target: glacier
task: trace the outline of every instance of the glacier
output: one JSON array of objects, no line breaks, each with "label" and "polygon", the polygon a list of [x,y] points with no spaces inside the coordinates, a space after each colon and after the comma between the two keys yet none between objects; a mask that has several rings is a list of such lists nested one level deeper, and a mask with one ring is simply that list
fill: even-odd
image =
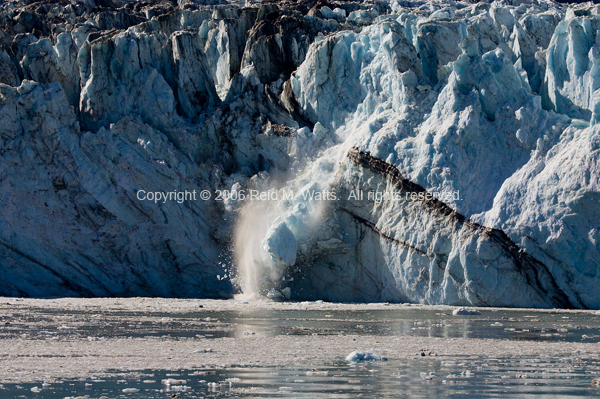
[{"label": "glacier", "polygon": [[[0,210],[0,296],[150,296],[227,298],[241,292],[250,297],[276,295],[294,300],[383,301],[457,305],[557,308],[600,308],[600,126],[600,6],[539,0],[462,2],[409,0],[335,1],[270,1],[182,0],[178,2],[109,0],[61,0],[50,2],[19,0],[0,3],[0,194],[3,206]],[[136,194],[140,192],[202,192],[205,197],[187,201],[142,201]]]}]

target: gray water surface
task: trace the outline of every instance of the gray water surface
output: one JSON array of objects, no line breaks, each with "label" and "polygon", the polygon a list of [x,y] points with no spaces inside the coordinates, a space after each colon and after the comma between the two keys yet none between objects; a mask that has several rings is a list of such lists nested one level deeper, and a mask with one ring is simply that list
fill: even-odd
[{"label": "gray water surface", "polygon": [[424,337],[498,339],[598,343],[600,339],[600,315],[585,313],[573,313],[526,310],[481,310],[481,315],[454,316],[448,312],[408,307],[404,309],[382,310],[279,310],[212,311],[208,309],[194,313],[174,314],[170,313],[112,312],[59,312],[42,309],[33,309],[25,313],[14,313],[10,319],[0,321],[8,323],[0,331],[0,338],[13,338],[24,334],[33,339],[51,335],[59,337],[64,336],[144,337],[155,336],[220,338],[225,337],[239,337],[248,331],[265,336],[325,334],[347,334],[389,336],[420,336]]},{"label": "gray water surface", "polygon": [[[581,358],[573,361],[554,358],[510,358],[484,359],[471,357],[462,359],[427,358],[408,361],[394,360],[361,363],[355,364],[340,360],[316,368],[298,367],[269,367],[235,368],[223,370],[183,370],[178,372],[154,370],[132,371],[128,373],[118,372],[111,378],[62,381],[43,387],[39,384],[6,385],[0,392],[0,398],[41,398],[48,399],[73,397],[82,398],[192,398],[206,397],[297,398],[403,397],[434,398],[520,397],[524,398],[557,397],[566,398],[586,396],[599,397],[600,389],[591,385],[589,371],[600,370],[600,363],[596,360]],[[164,379],[181,380],[175,385],[166,385]],[[41,392],[31,392],[34,387],[40,388]]]},{"label": "gray water surface", "polygon": [[[600,375],[600,358],[574,353],[567,357],[559,357],[549,354],[545,357],[518,356],[493,358],[481,356],[425,356],[408,359],[353,363],[340,358],[318,365],[292,365],[281,367],[234,367],[223,369],[112,371],[98,379],[93,376],[85,379],[19,384],[3,384],[0,388],[0,399],[9,398],[105,398],[243,398],[333,398],[414,397],[418,398],[543,397],[600,397],[600,388],[590,383]],[[249,309],[245,311],[215,311],[200,309],[196,312],[172,314],[114,311],[78,311],[60,312],[44,309],[32,309],[26,312],[16,311],[1,320],[0,338],[53,339],[128,337],[205,338],[240,337],[248,333],[265,336],[324,334],[370,336],[419,336],[449,338],[463,338],[596,343],[600,342],[600,315],[585,313],[573,313],[521,310],[482,310],[480,315],[454,316],[445,311],[407,308],[386,310],[305,310]],[[167,384],[166,379],[181,380]]]}]

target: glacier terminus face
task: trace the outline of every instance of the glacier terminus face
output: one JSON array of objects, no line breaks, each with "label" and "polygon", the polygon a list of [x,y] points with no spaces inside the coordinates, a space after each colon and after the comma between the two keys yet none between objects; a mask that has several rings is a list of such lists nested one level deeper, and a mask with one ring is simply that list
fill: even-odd
[{"label": "glacier terminus face", "polygon": [[222,298],[233,297],[354,302],[406,302],[428,304],[555,308],[600,308],[600,94],[600,5],[562,4],[549,0],[444,1],[401,0],[339,1],[237,1],[17,0],[0,4],[0,296],[152,296]]}]

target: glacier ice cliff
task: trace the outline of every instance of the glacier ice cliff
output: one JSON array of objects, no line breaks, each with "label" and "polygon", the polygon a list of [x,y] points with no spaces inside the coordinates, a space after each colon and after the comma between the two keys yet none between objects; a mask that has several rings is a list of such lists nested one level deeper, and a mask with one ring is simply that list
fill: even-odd
[{"label": "glacier ice cliff", "polygon": [[[408,0],[334,1],[235,1],[17,0],[0,4],[0,279],[0,295],[33,296],[123,296],[230,297],[237,292],[257,296],[278,293],[295,300],[386,301],[438,304],[562,308],[600,308],[600,103],[600,7],[592,4],[566,5],[547,0],[461,2]],[[155,202],[154,193],[173,196]],[[178,199],[177,193],[204,196]]]}]

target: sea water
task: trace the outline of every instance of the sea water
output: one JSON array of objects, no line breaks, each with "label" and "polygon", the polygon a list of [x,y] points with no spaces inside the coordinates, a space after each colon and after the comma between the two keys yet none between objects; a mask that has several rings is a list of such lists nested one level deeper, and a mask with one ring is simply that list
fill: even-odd
[{"label": "sea water", "polygon": [[[421,397],[425,398],[514,397],[600,397],[600,388],[590,383],[600,375],[600,358],[582,353],[571,353],[567,356],[550,353],[542,356],[523,356],[517,353],[495,357],[472,355],[440,355],[424,350],[411,359],[402,358],[357,362],[345,361],[346,353],[319,364],[311,364],[290,362],[282,366],[209,368],[173,370],[109,370],[101,376],[91,375],[85,378],[21,383],[5,383],[0,386],[0,398],[122,398],[275,397],[288,398]],[[224,337],[241,338],[246,334],[270,337],[296,335],[340,335],[388,337],[393,336],[414,336],[447,338],[500,339],[511,341],[552,341],[562,345],[577,342],[600,343],[600,316],[594,314],[502,309],[481,309],[478,315],[455,316],[449,311],[406,307],[389,309],[346,310],[341,306],[335,309],[256,309],[153,314],[154,321],[139,322],[131,329],[131,320],[148,315],[142,312],[123,312],[114,317],[108,317],[97,323],[85,322],[72,329],[55,329],[55,336],[73,339],[79,337],[164,337],[171,339],[198,337],[210,339]],[[0,338],[10,338],[27,334],[28,339],[44,339],[49,327],[45,320],[54,320],[58,317],[68,320],[83,319],[85,312],[71,311],[67,314],[39,308],[36,312],[21,315],[20,321],[6,326],[0,330]],[[186,329],[186,320],[218,320],[220,328]]]},{"label": "sea water", "polygon": [[590,385],[589,370],[600,370],[600,361],[582,358],[566,361],[559,358],[485,358],[472,357],[462,358],[426,358],[407,361],[392,359],[381,361],[358,363],[347,362],[340,359],[314,367],[299,366],[277,367],[244,367],[221,370],[184,370],[178,371],[142,370],[126,373],[115,371],[113,377],[60,381],[47,384],[7,384],[0,391],[0,398],[45,398],[165,398],[234,397],[334,398],[365,397],[475,398],[480,397],[560,397],[564,398],[584,396],[597,397],[600,393],[599,388]]}]

